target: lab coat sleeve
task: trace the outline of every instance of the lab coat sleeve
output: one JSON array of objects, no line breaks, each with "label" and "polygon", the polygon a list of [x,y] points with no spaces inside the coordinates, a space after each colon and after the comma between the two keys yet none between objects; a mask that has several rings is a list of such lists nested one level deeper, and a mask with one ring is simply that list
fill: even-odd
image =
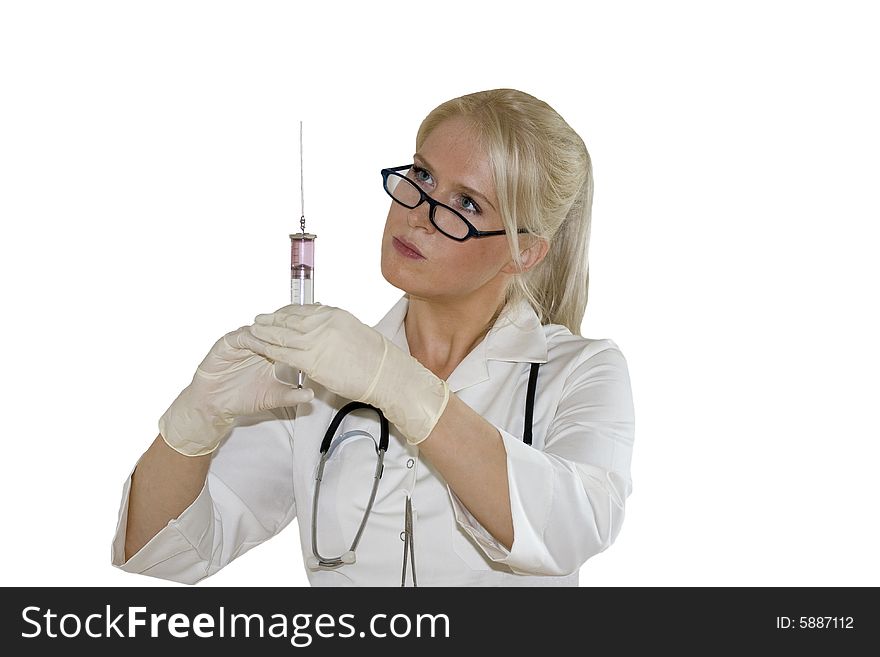
[{"label": "lab coat sleeve", "polygon": [[248,550],[275,535],[296,517],[292,472],[293,408],[273,410],[259,416],[240,417],[230,434],[213,455],[205,485],[195,500],[177,518],[173,519],[136,553],[125,562],[124,549],[131,475],[124,485],[116,532],[112,544],[112,564],[122,570],[189,584],[193,584],[211,575]]},{"label": "lab coat sleeve", "polygon": [[613,342],[607,339],[608,347],[585,357],[573,368],[564,385],[562,397],[550,426],[543,451],[525,444],[522,439],[498,427],[506,450],[510,501],[514,531],[514,542],[509,551],[476,520],[449,487],[457,522],[480,546],[491,560],[507,565],[515,574],[561,576],[575,573],[586,560],[608,548],[616,538],[622,526],[625,500],[632,491],[630,467],[634,434],[634,414],[629,374],[625,358]]}]

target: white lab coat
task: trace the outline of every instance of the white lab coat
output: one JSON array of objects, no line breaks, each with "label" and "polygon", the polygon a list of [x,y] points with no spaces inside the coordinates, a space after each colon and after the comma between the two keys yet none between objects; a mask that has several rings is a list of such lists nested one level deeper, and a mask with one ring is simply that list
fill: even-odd
[{"label": "white lab coat", "polygon": [[[622,527],[625,500],[632,491],[630,470],[634,431],[634,414],[628,368],[623,355],[613,340],[581,338],[560,325],[541,325],[532,307],[526,303],[510,307],[447,379],[450,389],[500,431],[506,451],[514,543],[508,551],[471,515],[437,471],[392,426],[384,471],[370,517],[356,551],[356,562],[331,570],[306,570],[312,586],[401,586],[405,501],[411,496],[416,573],[418,586],[577,586],[580,565],[611,545]],[[205,486],[193,503],[125,563],[124,546],[130,479],[124,484],[117,529],[112,546],[112,564],[126,571],[193,584],[223,568],[238,556],[273,536],[297,517],[304,560],[312,556],[311,527],[315,477],[321,441],[336,411],[348,402],[311,381],[316,397],[309,403],[239,419],[229,436],[214,453]],[[318,548],[324,558],[344,553],[356,533],[366,507],[376,465],[376,450],[370,438],[347,439],[328,461],[319,497]],[[409,302],[405,295],[374,328],[409,354],[403,322]],[[533,446],[522,442],[528,376],[531,362],[539,362],[533,422]],[[360,427],[379,439],[377,414],[363,409],[347,416],[338,433]],[[407,586],[413,585],[408,562]]]}]

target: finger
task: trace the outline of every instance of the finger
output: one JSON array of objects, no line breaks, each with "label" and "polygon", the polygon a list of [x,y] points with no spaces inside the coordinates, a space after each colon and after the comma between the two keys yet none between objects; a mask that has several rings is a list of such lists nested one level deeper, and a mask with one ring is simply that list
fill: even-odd
[{"label": "finger", "polygon": [[220,338],[231,348],[236,349],[240,349],[243,347],[238,347],[235,343],[236,336],[242,332],[248,330],[248,325],[240,327],[234,331],[232,331],[226,334]]},{"label": "finger", "polygon": [[[254,325],[283,327],[297,332],[303,334],[322,329],[334,317],[330,313],[312,310],[301,313],[295,313],[283,314],[277,313],[269,315],[258,315],[255,319]],[[312,306],[308,308],[316,308]]]},{"label": "finger", "polygon": [[302,350],[310,347],[314,341],[304,337],[295,330],[285,327],[273,325],[264,325],[256,324],[248,327],[248,330],[253,336],[265,342],[273,344],[278,346]]},{"label": "finger", "polygon": [[264,314],[258,315],[258,317],[279,316],[298,315],[309,314],[319,308],[326,308],[326,306],[322,306],[319,304],[289,304],[280,308],[273,313]]},{"label": "finger", "polygon": [[266,314],[260,314],[255,317],[255,323],[270,324],[274,323],[278,324],[288,319],[292,320],[303,319],[315,316],[328,314],[332,307],[319,304],[291,304],[283,307],[274,313]]},{"label": "finger", "polygon": [[252,343],[251,341],[254,337],[249,331],[250,326],[243,326],[238,329],[223,336],[222,338],[231,349],[253,352],[251,348]]},{"label": "finger", "polygon": [[254,353],[274,362],[281,362],[304,371],[308,371],[305,356],[307,352],[270,343],[258,338],[248,331],[244,331],[237,337],[237,343],[243,348],[248,349]]}]

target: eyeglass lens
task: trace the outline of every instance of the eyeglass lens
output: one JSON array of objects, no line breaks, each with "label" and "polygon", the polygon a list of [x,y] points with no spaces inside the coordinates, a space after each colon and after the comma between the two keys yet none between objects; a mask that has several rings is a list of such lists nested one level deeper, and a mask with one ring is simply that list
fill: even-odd
[{"label": "eyeglass lens", "polygon": [[[405,172],[405,176],[393,173],[389,174],[387,182],[387,189],[389,193],[396,201],[409,208],[414,208],[420,203],[421,197],[420,191],[424,191],[414,179],[415,174],[412,168]],[[434,208],[433,221],[436,227],[449,236],[460,239],[466,237],[469,233],[469,227],[457,214],[444,207],[438,205]]]}]

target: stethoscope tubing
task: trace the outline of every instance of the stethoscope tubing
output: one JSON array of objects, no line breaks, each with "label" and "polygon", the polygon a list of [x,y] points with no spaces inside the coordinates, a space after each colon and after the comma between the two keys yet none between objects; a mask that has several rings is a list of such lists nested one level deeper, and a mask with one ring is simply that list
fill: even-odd
[{"label": "stethoscope tubing", "polygon": [[[389,437],[389,422],[378,408],[362,402],[350,402],[337,412],[326,432],[320,448],[321,454],[317,470],[312,512],[312,547],[313,555],[308,564],[310,568],[335,568],[344,564],[356,563],[355,551],[363,533],[377,494],[378,485],[384,471],[384,457],[388,447]],[[380,420],[380,440],[376,446],[377,462],[371,493],[361,523],[348,551],[337,557],[323,557],[318,550],[317,541],[317,520],[319,495],[325,464],[333,449],[346,439],[354,435],[367,435],[375,442],[375,438],[367,432],[356,430],[348,432],[342,436],[333,445],[333,437],[342,421],[348,414],[361,409],[369,409],[376,412]]]}]

